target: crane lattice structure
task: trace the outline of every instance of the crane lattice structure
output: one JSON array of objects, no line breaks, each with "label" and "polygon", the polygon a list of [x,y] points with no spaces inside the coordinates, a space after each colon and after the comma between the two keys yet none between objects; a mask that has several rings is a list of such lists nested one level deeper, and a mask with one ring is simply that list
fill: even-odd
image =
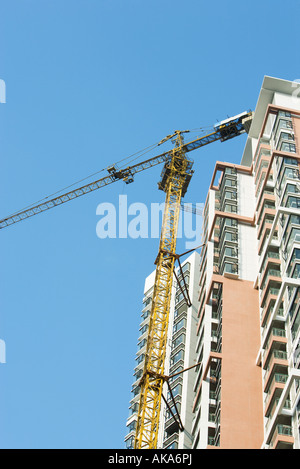
[{"label": "crane lattice structure", "polygon": [[[193,162],[186,157],[187,153],[219,140],[222,142],[233,138],[247,131],[251,123],[253,113],[249,111],[221,122],[215,126],[213,132],[184,144],[183,135],[186,131],[176,131],[162,140],[160,144],[170,139],[175,138],[175,147],[171,150],[149,159],[123,169],[119,169],[114,165],[107,168],[108,174],[102,178],[51,199],[25,209],[0,220],[0,229],[2,229],[108,185],[121,180],[128,184],[133,182],[135,174],[162,163],[164,166],[158,187],[166,193],[164,210],[158,255],[155,262],[156,270],[152,303],[143,373],[140,382],[140,396],[134,445],[136,449],[156,449],[158,440],[159,420],[161,407],[163,384],[169,377],[165,377],[164,370],[171,294],[175,260],[179,257],[176,253],[176,245],[179,216],[182,200],[186,192],[193,173]],[[180,420],[180,430],[184,429]]]}]

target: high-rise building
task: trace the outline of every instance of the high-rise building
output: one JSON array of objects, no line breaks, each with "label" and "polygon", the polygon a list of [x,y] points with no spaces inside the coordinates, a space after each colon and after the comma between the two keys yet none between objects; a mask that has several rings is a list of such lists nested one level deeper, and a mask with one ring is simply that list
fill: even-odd
[{"label": "high-rise building", "polygon": [[[182,448],[191,448],[192,442],[191,432],[193,419],[193,393],[194,377],[191,372],[180,372],[195,365],[196,353],[196,327],[199,302],[199,263],[200,255],[195,252],[180,263],[182,270],[177,266],[176,271],[176,278],[173,284],[171,300],[167,347],[165,365],[165,374],[170,376],[169,385],[165,383],[163,394],[158,441],[158,447],[163,448],[173,449]],[[143,372],[147,336],[155,276],[155,271],[147,277],[145,282],[143,304],[138,342],[138,350],[136,356],[136,365],[134,371],[134,381],[132,387],[133,396],[130,402],[129,415],[127,422],[127,434],[125,438],[125,444],[128,449],[133,449],[139,399],[140,395],[139,381]],[[182,432],[180,428],[185,428]]]},{"label": "high-rise building", "polygon": [[[197,301],[192,305],[191,343],[187,333],[182,350],[190,356],[195,363],[202,363],[187,374],[192,383],[187,385],[181,395],[180,410],[188,408],[192,419],[191,426],[184,427],[191,437],[187,440],[182,437],[183,432],[162,415],[160,447],[172,446],[180,448],[225,448],[300,449],[299,430],[300,410],[300,164],[300,83],[265,76],[261,89],[240,164],[217,161],[208,192],[203,215],[203,247],[197,265],[200,272],[193,277],[199,280]],[[172,342],[172,329],[168,334]],[[171,323],[173,328],[174,314]]]}]

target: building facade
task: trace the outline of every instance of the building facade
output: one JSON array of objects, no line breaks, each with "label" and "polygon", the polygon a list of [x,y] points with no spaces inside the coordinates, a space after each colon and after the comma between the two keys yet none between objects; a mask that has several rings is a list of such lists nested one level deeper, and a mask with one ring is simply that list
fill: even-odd
[{"label": "building facade", "polygon": [[[162,417],[160,447],[207,449],[224,448],[299,449],[300,407],[300,182],[300,99],[294,82],[269,77],[265,77],[262,85],[240,165],[217,161],[207,196],[203,217],[203,246],[197,262],[199,272],[194,274],[194,279],[199,279],[198,287],[192,287],[199,292],[190,317],[195,317],[191,324],[196,330],[190,330],[191,343],[186,335],[182,350],[190,356],[194,363],[201,363],[187,374],[189,381],[181,395],[180,408],[182,413],[189,407],[189,426],[185,428],[190,438],[184,439],[183,432],[175,428],[166,411]],[[171,344],[168,366],[172,368],[172,348]],[[170,344],[173,340],[173,331],[170,330]],[[172,313],[172,327],[176,316]]]}]

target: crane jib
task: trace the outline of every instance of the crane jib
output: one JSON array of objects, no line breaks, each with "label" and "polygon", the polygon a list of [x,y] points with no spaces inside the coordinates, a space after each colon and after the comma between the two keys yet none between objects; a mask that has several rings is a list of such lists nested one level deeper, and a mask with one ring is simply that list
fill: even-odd
[{"label": "crane jib", "polygon": [[[107,168],[109,175],[52,199],[47,200],[47,198],[41,203],[34,206],[30,206],[5,218],[0,221],[0,229],[4,228],[33,216],[77,198],[119,180],[123,180],[127,184],[132,183],[134,174],[145,170],[162,163],[170,160],[172,153],[172,149],[152,158],[128,167],[124,169],[118,169],[113,166]],[[245,131],[243,123],[243,119],[251,119],[252,115],[251,110],[235,118],[229,119],[223,123],[215,127],[215,131],[207,135],[198,138],[193,141],[182,144],[180,150],[183,152],[190,152],[217,140],[224,141],[239,135]]]}]

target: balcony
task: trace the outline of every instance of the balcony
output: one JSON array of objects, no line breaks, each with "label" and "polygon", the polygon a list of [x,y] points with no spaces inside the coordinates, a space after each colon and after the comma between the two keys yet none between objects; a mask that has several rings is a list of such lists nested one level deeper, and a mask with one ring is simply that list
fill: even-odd
[{"label": "balcony", "polygon": [[280,273],[272,270],[271,268],[272,272],[266,275],[266,278],[264,282],[260,286],[261,290],[260,293],[261,303],[261,307],[264,307],[267,302],[268,302],[269,296],[270,295],[278,295],[281,285],[281,280]]},{"label": "balcony", "polygon": [[[299,182],[300,177],[299,170],[297,166],[297,160],[294,160],[294,163],[290,162],[286,163],[282,163],[280,170],[277,174],[276,188],[277,190],[278,195],[281,195],[283,189],[289,181],[291,183],[295,183]],[[290,167],[293,166],[295,167]]]},{"label": "balcony", "polygon": [[266,214],[273,215],[275,215],[275,198],[274,194],[264,194],[259,203],[259,205],[257,208],[257,222],[259,226],[264,215]]},{"label": "balcony", "polygon": [[268,334],[263,340],[263,349],[264,347],[266,353],[272,349],[273,348],[274,350],[274,344],[277,343],[282,343],[286,344],[286,333],[285,329],[281,327],[281,324],[280,327],[273,327],[269,330]]},{"label": "balcony", "polygon": [[263,291],[268,282],[272,280],[277,281],[277,280],[279,277],[281,280],[280,263],[276,266],[277,265],[272,265],[273,268],[268,267],[263,273],[261,280],[260,287]]},{"label": "balcony", "polygon": [[260,143],[258,147],[258,149],[254,158],[254,171],[257,172],[257,169],[260,162],[261,158],[266,158],[270,159],[271,155],[270,148],[270,146],[265,144],[266,143]]},{"label": "balcony", "polygon": [[278,424],[275,429],[275,431],[269,446],[269,448],[274,449],[293,449],[294,440],[292,431],[292,427],[289,425]]},{"label": "balcony", "polygon": [[[277,383],[283,383],[285,384],[288,378],[287,371],[287,366],[284,365],[278,362],[276,364],[275,361],[272,364],[272,366],[268,367],[267,372],[265,376],[265,381],[264,392],[271,391],[272,393],[272,388],[276,387]],[[277,371],[274,373],[275,369]]]},{"label": "balcony", "polygon": [[[264,302],[262,302],[261,307],[263,307],[263,309],[261,313],[261,326],[265,328],[270,317],[274,309],[279,292],[279,289],[275,288],[270,288]],[[278,308],[276,316],[283,316],[284,311],[283,304],[282,302],[279,308]]]},{"label": "balcony", "polygon": [[265,255],[263,263],[260,269],[259,268],[260,272],[264,271],[266,267],[268,268],[267,264],[270,263],[277,264],[275,265],[280,265],[280,257],[279,252],[268,250]]},{"label": "balcony", "polygon": [[[263,369],[268,370],[271,374],[273,369],[275,365],[286,367],[288,366],[287,352],[279,348],[286,348],[287,339],[285,338],[276,337],[271,341],[271,345],[269,347],[265,352],[263,358]],[[274,349],[275,346],[278,349]]]},{"label": "balcony", "polygon": [[163,443],[163,447],[166,448],[171,448],[171,445],[175,445],[176,446],[178,444],[179,432],[175,432],[170,436],[166,435],[166,437]]},{"label": "balcony", "polygon": [[[267,429],[272,419],[276,412],[278,403],[279,403],[280,399],[278,398],[276,398],[273,403],[273,405],[269,408],[269,412],[268,415],[265,415],[268,417],[268,421],[266,425],[266,427]],[[282,410],[286,411],[290,411],[291,409],[291,402],[288,398],[283,405]]]},{"label": "balcony", "polygon": [[215,413],[210,412],[208,416],[208,421],[211,425],[211,423],[215,423],[216,420]]},{"label": "balcony", "polygon": [[290,141],[288,140],[290,139],[283,138],[281,139],[280,139],[278,143],[277,150],[284,152],[295,153],[296,153],[296,148],[295,144]]},{"label": "balcony", "polygon": [[264,168],[268,168],[270,159],[270,157],[264,157],[266,158],[262,158],[257,168],[256,167],[255,176],[255,182],[256,186],[258,181],[259,181],[261,174],[261,173]]},{"label": "balcony", "polygon": [[134,449],[134,436],[130,436],[130,437],[125,439],[125,443],[126,449]]},{"label": "balcony", "polygon": [[284,116],[282,112],[279,112],[276,118],[272,132],[272,136],[275,142],[277,141],[281,131],[283,130],[286,131],[286,130],[291,131],[293,130],[292,120],[290,115],[286,115],[286,112]]},{"label": "balcony", "polygon": [[[258,253],[260,256],[262,252],[265,245],[265,243],[268,239],[269,245],[273,245],[271,244],[273,240],[278,240],[278,235],[277,226],[275,226],[275,230],[273,234],[271,239],[269,241],[270,235],[271,230],[272,232],[273,223],[270,227],[267,223],[262,231],[259,241],[258,249]],[[275,210],[273,210],[273,215],[275,215]]]},{"label": "balcony", "polygon": [[225,277],[234,278],[234,279],[238,278],[238,265],[236,261],[234,263],[224,262],[223,267],[221,271],[222,273]]},{"label": "balcony", "polygon": [[220,446],[220,435],[217,431],[215,436],[208,435],[208,444],[207,449],[210,449],[215,448]]},{"label": "balcony", "polygon": [[257,239],[260,239],[261,235],[265,229],[266,228],[267,228],[271,229],[274,219],[274,215],[271,215],[265,211],[260,224],[258,228],[257,235]]},{"label": "balcony", "polygon": [[280,398],[282,392],[285,386],[285,384],[288,378],[288,375],[281,373],[275,373],[275,375],[274,375],[268,391],[266,394],[265,401],[265,415],[268,415],[276,399]]}]

